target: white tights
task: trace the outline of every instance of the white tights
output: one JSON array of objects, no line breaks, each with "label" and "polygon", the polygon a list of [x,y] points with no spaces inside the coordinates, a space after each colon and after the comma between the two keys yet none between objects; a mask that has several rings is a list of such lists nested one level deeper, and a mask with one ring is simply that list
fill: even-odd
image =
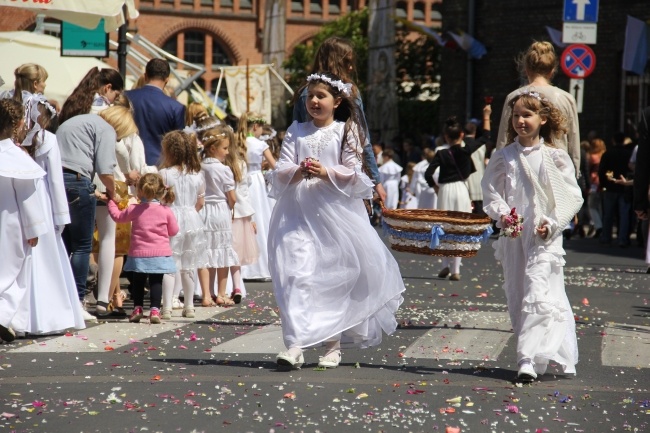
[{"label": "white tights", "polygon": [[449,267],[450,269],[450,273],[453,274],[460,274],[461,258],[462,257],[443,257],[442,260],[443,268],[445,267]]},{"label": "white tights", "polygon": [[184,298],[185,309],[189,310],[193,309],[193,303],[195,286],[196,284],[194,279],[196,274],[195,270],[184,270],[182,271],[178,271],[174,274],[165,274],[163,281],[163,309],[168,310],[172,310],[172,300],[174,296],[178,296],[182,287]]},{"label": "white tights", "polygon": [[97,301],[107,303],[109,302],[109,294],[111,286],[111,281],[115,259],[115,246],[116,224],[109,215],[107,206],[97,206],[95,220],[99,235],[99,251],[97,260],[98,270],[98,294]]}]

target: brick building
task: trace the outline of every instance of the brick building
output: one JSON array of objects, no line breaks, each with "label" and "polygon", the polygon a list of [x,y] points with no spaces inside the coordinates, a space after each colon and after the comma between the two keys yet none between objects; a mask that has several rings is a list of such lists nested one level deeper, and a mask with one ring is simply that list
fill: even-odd
[{"label": "brick building", "polygon": [[[264,17],[267,0],[136,0],[136,6],[141,15],[130,27],[136,27],[139,34],[180,58],[206,67],[206,72],[200,80],[207,90],[215,89],[219,74],[218,65],[242,65],[247,61],[253,64],[262,62],[262,44]],[[349,12],[366,7],[367,0],[286,0],[286,25],[285,29],[286,53],[290,54],[295,46],[313,37],[324,23],[335,19]],[[442,0],[409,0],[396,2],[396,15],[407,18],[428,26],[440,25],[440,14],[438,9]],[[23,30],[34,26],[35,14],[14,8],[0,8],[0,31]]]},{"label": "brick building", "polygon": [[[480,117],[484,95],[494,95],[493,127],[497,127],[501,109],[507,94],[524,83],[517,70],[514,60],[517,54],[525,50],[533,40],[550,40],[545,26],[562,30],[563,2],[558,0],[537,0],[533,2],[514,0],[503,0],[496,2],[485,0],[469,0],[475,3],[475,37],[487,47],[488,53],[482,59],[472,61],[471,116]],[[591,46],[597,58],[595,71],[585,80],[583,110],[579,116],[582,137],[593,130],[607,141],[614,133],[620,130],[632,135],[631,125],[637,125],[640,110],[650,104],[650,68],[643,77],[623,71],[621,67],[625,40],[626,15],[646,21],[650,19],[650,8],[647,0],[621,0],[617,1],[600,1],[597,44]],[[466,114],[467,82],[467,56],[463,50],[443,50],[442,61],[440,108],[441,119],[453,114],[462,115]],[[441,8],[444,30],[468,29],[468,1],[445,1]],[[569,91],[569,79],[560,71],[552,82],[559,87]],[[557,49],[559,57],[563,49]]]}]

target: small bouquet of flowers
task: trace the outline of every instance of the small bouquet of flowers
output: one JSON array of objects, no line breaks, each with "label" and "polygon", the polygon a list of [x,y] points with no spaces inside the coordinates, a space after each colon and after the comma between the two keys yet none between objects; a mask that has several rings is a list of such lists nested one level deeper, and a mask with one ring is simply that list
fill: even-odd
[{"label": "small bouquet of flowers", "polygon": [[520,236],[523,228],[523,223],[524,221],[523,216],[518,215],[516,212],[516,208],[512,208],[509,214],[505,218],[505,227],[502,228],[501,232],[501,236],[512,238],[516,238]]},{"label": "small bouquet of flowers", "polygon": [[[317,162],[320,160],[310,157],[308,157],[303,160],[302,165],[304,168],[308,168],[313,162]],[[313,177],[311,173],[304,173],[303,171],[303,177],[306,179],[310,179]]]}]

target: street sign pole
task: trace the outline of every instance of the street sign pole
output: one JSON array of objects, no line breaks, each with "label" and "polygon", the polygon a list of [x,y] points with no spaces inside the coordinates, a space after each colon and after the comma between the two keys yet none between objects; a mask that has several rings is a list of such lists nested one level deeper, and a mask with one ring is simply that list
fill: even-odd
[{"label": "street sign pole", "polygon": [[582,113],[583,104],[584,86],[584,79],[570,79],[570,87],[571,93],[574,97],[576,101],[577,105],[577,112]]}]

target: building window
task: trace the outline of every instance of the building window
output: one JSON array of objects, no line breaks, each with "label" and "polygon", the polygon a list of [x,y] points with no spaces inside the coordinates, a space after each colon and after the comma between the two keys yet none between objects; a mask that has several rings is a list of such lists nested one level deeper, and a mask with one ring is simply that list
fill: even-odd
[{"label": "building window", "polygon": [[302,14],[304,11],[304,6],[303,1],[299,0],[293,0],[291,3],[291,12],[298,13]]},{"label": "building window", "polygon": [[220,8],[223,9],[232,9],[233,7],[233,0],[220,0]]},{"label": "building window", "polygon": [[425,6],[423,2],[418,2],[414,4],[413,17],[414,21],[424,21],[425,19]]},{"label": "building window", "polygon": [[310,0],[310,13],[315,14],[321,14],[322,12],[322,5],[320,0]]},{"label": "building window", "polygon": [[340,2],[340,0],[330,0],[329,3],[329,14],[334,15],[339,15],[341,11]]},{"label": "building window", "polygon": [[252,10],[252,1],[250,0],[240,0],[240,9],[243,10]]},{"label": "building window", "polygon": [[174,4],[174,0],[161,0],[160,3],[162,7],[173,8]]},{"label": "building window", "polygon": [[407,18],[407,6],[406,2],[401,1],[396,3],[395,15],[399,18]]}]

